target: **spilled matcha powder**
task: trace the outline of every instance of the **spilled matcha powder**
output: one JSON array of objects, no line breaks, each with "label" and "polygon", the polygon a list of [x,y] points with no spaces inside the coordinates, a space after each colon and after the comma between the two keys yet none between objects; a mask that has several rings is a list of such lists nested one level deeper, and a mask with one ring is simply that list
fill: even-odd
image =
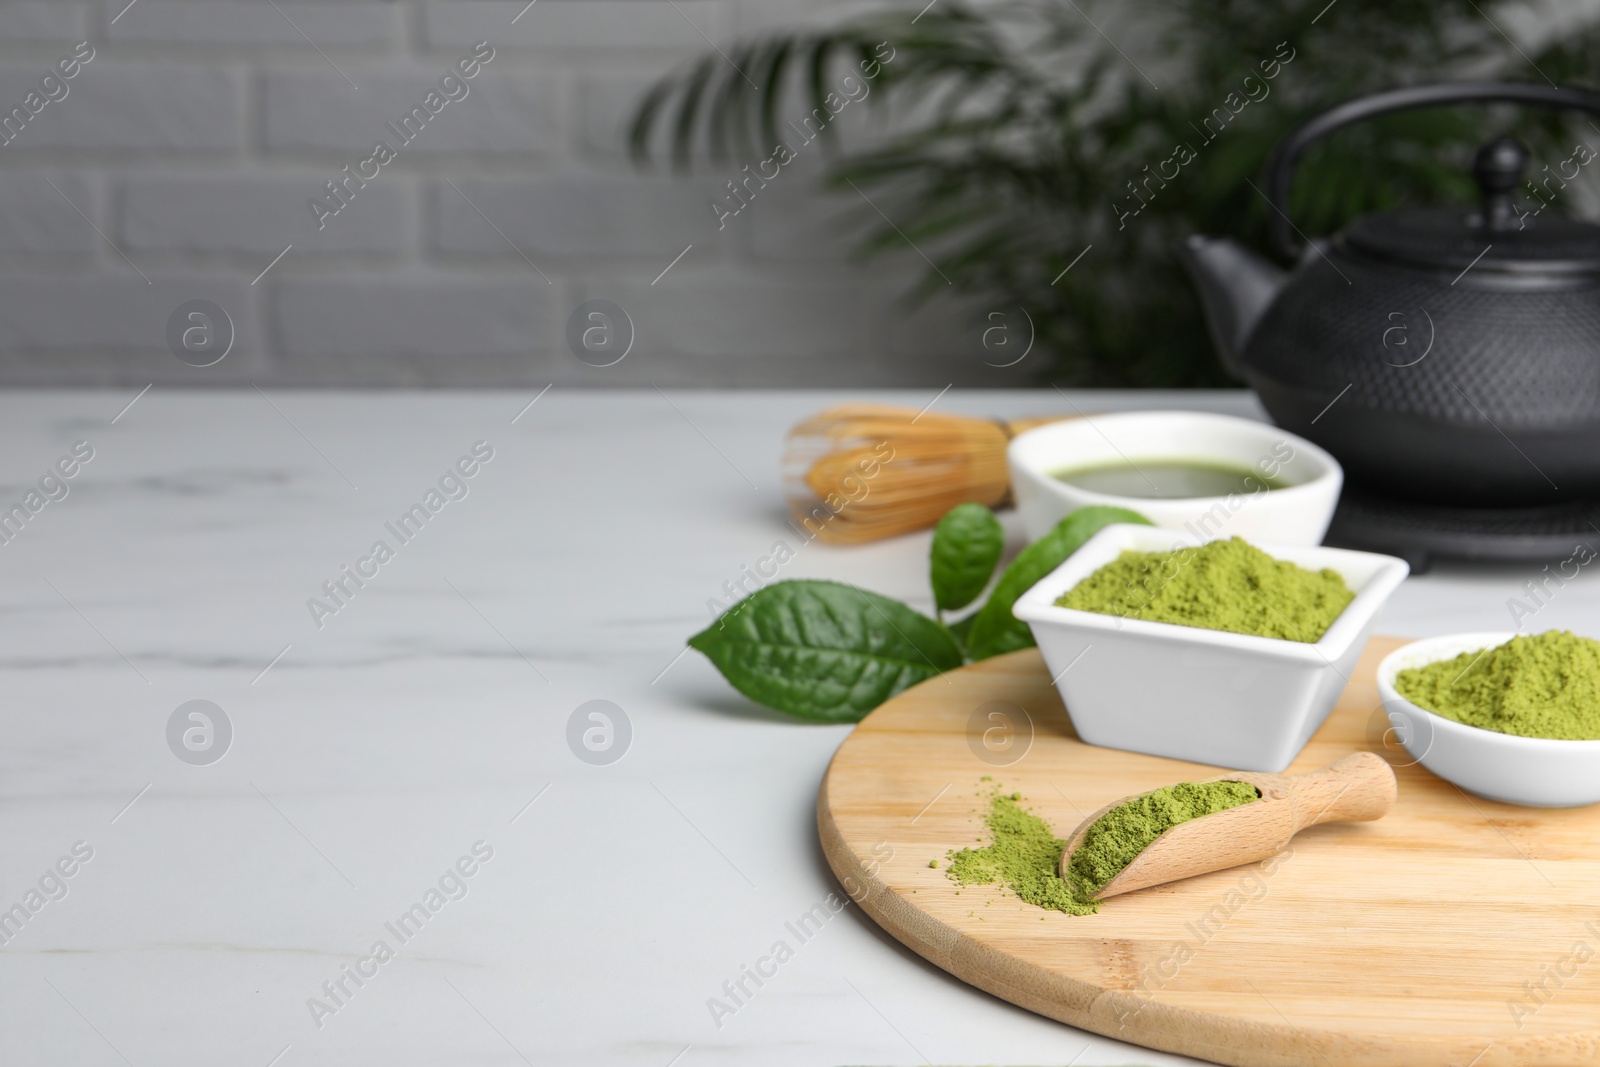
[{"label": "spilled matcha powder", "polygon": [[1329,568],[1315,572],[1276,558],[1236,537],[1166,552],[1124,551],[1117,559],[1099,568],[1056,601],[1059,606],[1103,614],[1315,644],[1355,597],[1340,575]]},{"label": "spilled matcha powder", "polygon": [[1076,899],[1067,882],[1058,876],[1059,859],[1065,842],[1056,838],[1048,823],[1019,806],[1020,794],[993,793],[986,822],[993,836],[992,844],[981,848],[968,848],[950,853],[945,874],[960,885],[1000,883],[1028,903],[1073,915],[1097,913],[1099,904]]},{"label": "spilled matcha powder", "polygon": [[1400,695],[1427,710],[1469,726],[1518,736],[1570,740],[1600,740],[1600,642],[1564,631],[1549,631],[1534,636],[1519,636],[1486,652],[1468,652],[1451,659],[1397,672],[1394,684]]},{"label": "spilled matcha powder", "polygon": [[1069,861],[1069,880],[1058,876],[1061,853],[1067,842],[1057,838],[1046,821],[1020,807],[1021,794],[993,793],[986,821],[994,840],[987,846],[950,852],[946,875],[960,885],[1001,884],[1027,903],[1073,915],[1094,914],[1100,907],[1091,897],[1163,832],[1182,822],[1256,800],[1259,795],[1254,787],[1238,782],[1182,783],[1136,797],[1106,813],[1089,828],[1082,845]]}]

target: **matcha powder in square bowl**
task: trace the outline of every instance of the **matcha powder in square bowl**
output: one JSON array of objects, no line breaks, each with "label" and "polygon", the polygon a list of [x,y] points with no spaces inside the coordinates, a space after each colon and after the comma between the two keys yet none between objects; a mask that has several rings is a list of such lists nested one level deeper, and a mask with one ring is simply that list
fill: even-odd
[{"label": "matcha powder in square bowl", "polygon": [[1307,643],[1316,643],[1355,597],[1339,573],[1331,569],[1313,571],[1273,557],[1238,537],[1165,552],[1124,551],[1117,559],[1099,568],[1056,601],[1058,606],[1109,615]]}]

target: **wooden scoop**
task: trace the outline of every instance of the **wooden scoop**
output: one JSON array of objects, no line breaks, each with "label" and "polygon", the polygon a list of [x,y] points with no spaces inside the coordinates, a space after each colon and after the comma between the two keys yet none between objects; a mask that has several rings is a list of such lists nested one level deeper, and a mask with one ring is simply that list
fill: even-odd
[{"label": "wooden scoop", "polygon": [[[1094,896],[1097,900],[1184,878],[1266,859],[1281,852],[1299,831],[1321,823],[1375,820],[1389,812],[1397,796],[1396,778],[1388,763],[1372,752],[1357,752],[1315,772],[1296,775],[1237,772],[1204,781],[1236,781],[1254,786],[1261,793],[1258,800],[1178,824],[1164,832]],[[1061,877],[1066,878],[1072,853],[1081,845],[1089,827],[1105,813],[1134,797],[1123,797],[1089,816],[1071,835],[1059,861]]]}]

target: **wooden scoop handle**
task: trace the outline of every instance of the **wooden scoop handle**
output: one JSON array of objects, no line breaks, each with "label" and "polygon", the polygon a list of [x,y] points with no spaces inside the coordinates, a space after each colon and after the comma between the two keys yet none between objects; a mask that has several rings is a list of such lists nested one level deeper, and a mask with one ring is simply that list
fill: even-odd
[{"label": "wooden scoop handle", "polygon": [[1373,752],[1363,751],[1346,757],[1324,768],[1289,778],[1289,794],[1297,811],[1295,834],[1305,828],[1327,822],[1349,822],[1374,820],[1389,812],[1397,797],[1396,778],[1389,764]]},{"label": "wooden scoop handle", "polygon": [[[1282,851],[1297,832],[1320,823],[1374,820],[1388,812],[1397,798],[1396,780],[1389,764],[1372,752],[1360,752],[1310,773],[1295,775],[1240,772],[1208,780],[1242,782],[1253,786],[1261,793],[1258,800],[1178,824],[1161,835],[1095,895],[1098,900],[1151,886],[1265,859]],[[1071,852],[1081,845],[1090,824],[1123,801],[1117,801],[1093,815],[1073,834],[1063,852],[1060,871],[1066,878]]]}]

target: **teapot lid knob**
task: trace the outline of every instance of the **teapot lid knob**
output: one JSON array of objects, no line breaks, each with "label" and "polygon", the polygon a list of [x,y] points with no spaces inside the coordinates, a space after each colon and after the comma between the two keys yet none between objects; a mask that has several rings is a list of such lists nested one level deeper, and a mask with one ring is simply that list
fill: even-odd
[{"label": "teapot lid knob", "polygon": [[1508,136],[1502,136],[1486,143],[1478,151],[1474,160],[1473,173],[1482,194],[1481,224],[1489,230],[1497,231],[1511,229],[1515,214],[1512,207],[1512,193],[1520,183],[1529,158],[1528,150],[1520,141]]}]

